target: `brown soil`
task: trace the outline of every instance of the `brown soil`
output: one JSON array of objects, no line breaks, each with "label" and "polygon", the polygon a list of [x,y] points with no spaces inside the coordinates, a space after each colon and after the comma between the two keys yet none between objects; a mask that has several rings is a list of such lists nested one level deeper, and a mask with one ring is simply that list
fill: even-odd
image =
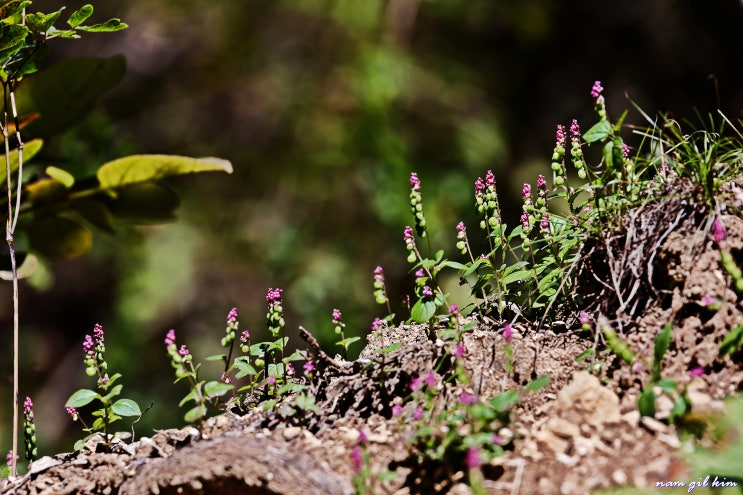
[{"label": "brown soil", "polygon": [[[90,440],[81,452],[47,457],[33,463],[29,473],[16,480],[0,480],[0,494],[139,493],[354,494],[351,454],[363,430],[374,476],[389,470],[398,474],[391,482],[376,478],[373,493],[470,493],[464,460],[456,457],[440,463],[425,462],[410,442],[419,423],[412,419],[417,403],[401,400],[409,394],[412,380],[435,370],[440,399],[434,407],[439,412],[466,391],[485,401],[506,390],[520,390],[536,376],[549,375],[552,381],[540,391],[525,393],[511,414],[511,422],[498,431],[505,453],[480,469],[488,493],[589,493],[601,488],[622,486],[651,487],[658,481],[689,480],[692,474],[679,453],[678,425],[668,424],[673,399],[659,393],[655,418],[640,418],[636,400],[649,381],[655,338],[669,321],[674,325],[671,345],[663,363],[663,378],[672,378],[687,392],[695,418],[721,411],[723,398],[743,388],[742,351],[720,358],[719,345],[732,328],[743,324],[743,306],[720,262],[720,254],[710,232],[707,214],[692,199],[697,192],[686,182],[674,186],[685,193],[628,213],[622,228],[586,249],[577,290],[592,297],[586,304],[597,317],[597,323],[610,325],[636,356],[631,366],[621,361],[590,332],[583,332],[574,318],[539,327],[538,323],[516,323],[512,344],[513,366],[509,365],[501,322],[482,317],[462,338],[465,352],[461,360],[470,378],[466,382],[443,379],[452,368],[454,342],[442,340],[426,326],[399,326],[371,335],[358,361],[351,363],[331,358],[310,345],[318,369],[310,386],[320,412],[302,417],[288,414],[291,396],[268,413],[257,408],[244,415],[229,413],[208,420],[200,429],[190,428],[160,431],[131,445],[119,444],[110,452],[102,452],[100,441]],[[722,220],[727,229],[727,246],[739,265],[743,264],[743,194],[738,183],[724,187]],[[721,308],[713,311],[702,302],[706,295],[720,302]],[[397,342],[402,345],[381,359],[377,351]],[[580,361],[575,358],[594,347],[598,354]],[[688,372],[700,366],[705,372],[698,377]],[[394,403],[403,407],[401,415],[392,413]]]}]

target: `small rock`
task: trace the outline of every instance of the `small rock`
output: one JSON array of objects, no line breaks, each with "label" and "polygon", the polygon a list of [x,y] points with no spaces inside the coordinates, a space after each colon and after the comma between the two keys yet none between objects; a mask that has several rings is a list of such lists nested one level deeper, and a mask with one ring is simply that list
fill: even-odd
[{"label": "small rock", "polygon": [[49,456],[45,456],[31,463],[29,470],[29,473],[33,475],[40,473],[54,466],[62,464],[62,461],[58,459],[55,459]]},{"label": "small rock", "polygon": [[285,441],[290,441],[299,436],[302,430],[300,427],[288,427],[283,429],[282,431],[282,435]]}]

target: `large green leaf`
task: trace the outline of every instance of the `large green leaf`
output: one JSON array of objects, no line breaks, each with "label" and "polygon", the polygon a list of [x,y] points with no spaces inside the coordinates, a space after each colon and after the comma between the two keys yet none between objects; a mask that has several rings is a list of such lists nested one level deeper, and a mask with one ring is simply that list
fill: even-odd
[{"label": "large green leaf", "polygon": [[123,77],[125,70],[125,60],[122,55],[104,59],[68,59],[23,80],[16,92],[17,108],[21,114],[40,112],[42,118],[27,127],[30,135],[37,137],[53,136],[80,121],[81,117],[91,109],[96,99],[116,85]]},{"label": "large green leaf", "polygon": [[220,171],[232,174],[233,168],[229,161],[216,158],[194,158],[172,155],[133,155],[109,162],[101,166],[98,170],[97,175],[101,188],[106,189],[113,189],[136,184],[156,181],[167,177],[211,171]]},{"label": "large green leaf", "polygon": [[92,233],[84,226],[70,219],[56,216],[36,219],[28,226],[27,230],[32,247],[49,258],[72,258],[86,253],[92,245]]},{"label": "large green leaf", "polygon": [[109,210],[115,217],[127,219],[135,223],[152,224],[174,221],[175,217],[175,211],[179,205],[180,201],[176,193],[163,185],[147,183],[143,183],[119,189],[114,199],[108,205]]},{"label": "large green leaf", "polygon": [[140,408],[136,402],[132,400],[128,399],[119,399],[111,406],[113,413],[124,417],[139,416],[142,414]]}]

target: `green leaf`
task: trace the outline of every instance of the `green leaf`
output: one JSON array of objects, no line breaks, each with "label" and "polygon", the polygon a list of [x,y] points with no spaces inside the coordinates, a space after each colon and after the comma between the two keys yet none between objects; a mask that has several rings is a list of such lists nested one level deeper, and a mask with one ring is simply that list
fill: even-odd
[{"label": "green leaf", "polygon": [[40,34],[47,33],[60,16],[65,7],[61,7],[58,11],[48,14],[38,12],[35,14],[28,14],[26,17],[26,21],[29,28],[33,31]]},{"label": "green leaf", "polygon": [[648,386],[641,394],[638,400],[638,409],[642,416],[654,417],[656,409],[656,400],[655,395],[653,391],[652,386]]},{"label": "green leaf", "polygon": [[101,397],[97,392],[87,389],[80,389],[71,395],[65,404],[65,407],[71,407],[75,408],[82,407],[90,403],[95,400]]},{"label": "green leaf", "polygon": [[0,35],[0,69],[8,73],[12,73],[19,65],[21,61],[19,54],[25,46],[24,41],[28,33],[28,29],[25,26],[15,25],[5,26]]},{"label": "green leaf", "polygon": [[27,114],[38,112],[43,116],[28,126],[29,134],[37,137],[56,136],[81,120],[82,116],[90,110],[99,96],[107,92],[122,79],[125,71],[125,60],[122,55],[104,59],[67,59],[23,81],[16,92],[17,107]]},{"label": "green leaf", "polygon": [[227,356],[222,354],[218,354],[216,355],[211,355],[205,358],[206,361],[219,361],[226,362],[227,358]]},{"label": "green leaf", "polygon": [[115,234],[115,228],[113,215],[107,207],[99,201],[86,198],[73,201],[71,207],[81,215],[81,217],[95,227],[107,233],[111,234]]},{"label": "green leaf", "polygon": [[110,402],[112,399],[120,394],[122,389],[123,389],[123,385],[119,384],[112,388],[109,392],[109,393],[104,396],[103,395],[100,399],[104,404]]},{"label": "green leaf", "polygon": [[94,10],[93,6],[89,4],[86,4],[78,10],[72,13],[67,21],[67,23],[71,28],[75,28],[84,22],[93,14]]},{"label": "green leaf", "polygon": [[724,338],[719,349],[719,355],[721,356],[734,353],[743,345],[743,325],[739,325],[731,330]]},{"label": "green leaf", "polygon": [[105,23],[88,26],[78,26],[77,29],[81,31],[90,32],[113,32],[122,30],[128,28],[128,25],[117,18],[112,18],[105,22]]},{"label": "green leaf", "polygon": [[[39,139],[35,139],[24,144],[24,149],[23,156],[24,164],[31,160],[41,149],[43,146],[43,140]],[[18,149],[13,149],[10,154],[10,166],[11,174],[14,174],[18,170],[19,164],[19,158]],[[4,187],[7,181],[7,168],[3,160],[2,166],[0,164],[0,184]]]},{"label": "green leaf", "polygon": [[591,356],[595,355],[596,353],[595,349],[591,348],[589,348],[580,354],[575,360],[578,362],[582,361]]},{"label": "green leaf", "polygon": [[47,205],[62,204],[67,202],[69,189],[57,180],[52,178],[43,178],[27,184],[24,189],[25,195],[25,199],[37,207]]},{"label": "green leaf", "polygon": [[187,412],[184,417],[184,420],[189,423],[193,423],[197,421],[206,416],[207,412],[206,406],[202,405],[195,407]]},{"label": "green leaf", "polygon": [[532,273],[531,270],[519,270],[502,277],[501,284],[508,285],[515,282],[520,282],[530,277]]},{"label": "green leaf", "polygon": [[295,403],[298,408],[305,411],[312,412],[318,412],[320,411],[319,407],[315,405],[316,400],[314,396],[310,395],[303,395],[298,395],[295,399]]},{"label": "green leaf", "polygon": [[361,338],[357,336],[353,337],[349,337],[342,340],[336,343],[336,345],[341,346],[347,349],[351,346],[350,345],[360,340]]},{"label": "green leaf", "polygon": [[436,304],[432,301],[424,301],[423,299],[419,299],[414,305],[411,310],[411,316],[412,320],[418,323],[424,323],[429,321],[434,315],[436,311]]},{"label": "green leaf", "polygon": [[514,390],[501,393],[495,396],[490,402],[494,409],[499,412],[504,412],[508,410],[519,403],[520,399],[520,395],[518,391],[512,391]]},{"label": "green leaf", "polygon": [[217,397],[224,395],[234,389],[232,385],[217,381],[210,381],[205,384],[204,388],[204,392],[207,397],[211,399]]},{"label": "green leaf", "polygon": [[175,211],[180,203],[180,199],[172,189],[166,186],[158,184],[148,184],[144,183],[130,186],[117,191],[114,199],[107,201],[107,205],[112,215],[140,224],[155,224],[169,222],[175,220]]},{"label": "green leaf", "polygon": [[172,155],[133,155],[103,164],[98,170],[97,175],[101,189],[113,189],[135,184],[157,181],[167,177],[203,172],[218,171],[232,173],[233,169],[229,161],[216,158],[194,158]]},{"label": "green leaf", "polygon": [[402,344],[400,343],[402,342],[396,342],[384,348],[380,349],[376,349],[375,352],[386,355],[400,348]]},{"label": "green leaf", "polygon": [[[22,252],[16,252],[16,275],[19,280],[30,276],[39,268],[39,261],[36,256]],[[0,255],[0,280],[12,281],[13,280],[11,259],[9,255]]]},{"label": "green leaf", "polygon": [[52,166],[48,166],[45,170],[46,174],[53,178],[64,185],[68,189],[72,188],[75,182],[74,176],[68,172],[62,169]]},{"label": "green leaf", "polygon": [[669,423],[675,423],[678,419],[683,417],[690,409],[689,404],[684,396],[680,394],[674,401],[672,409],[669,418]]},{"label": "green leaf", "polygon": [[552,378],[548,375],[544,375],[535,379],[530,382],[524,387],[524,391],[529,392],[537,391],[543,388],[549,384]]},{"label": "green leaf", "polygon": [[671,334],[673,327],[673,323],[667,323],[665,326],[656,338],[654,346],[653,369],[653,377],[650,381],[657,381],[660,377],[662,364],[664,357],[670,346],[671,338]]},{"label": "green leaf", "polygon": [[612,127],[610,123],[606,120],[602,120],[593,126],[587,131],[583,135],[583,139],[588,143],[593,143],[597,141],[602,141],[609,137],[612,131]]},{"label": "green leaf", "polygon": [[[183,397],[179,403],[179,407],[181,407],[185,404],[192,400],[198,403],[199,401],[199,391],[195,389],[192,389],[187,395]],[[196,385],[199,386],[201,385]]]},{"label": "green leaf", "polygon": [[123,417],[140,416],[142,415],[140,408],[136,402],[132,400],[128,399],[120,399],[111,406],[113,412],[118,415]]},{"label": "green leaf", "polygon": [[86,253],[92,245],[92,233],[84,226],[68,218],[56,216],[36,219],[28,226],[27,230],[32,247],[47,257],[54,259],[76,257]]},{"label": "green leaf", "polygon": [[19,12],[24,8],[30,5],[32,3],[29,1],[15,0],[4,2],[2,6],[0,6],[0,20],[4,20],[14,15]]}]

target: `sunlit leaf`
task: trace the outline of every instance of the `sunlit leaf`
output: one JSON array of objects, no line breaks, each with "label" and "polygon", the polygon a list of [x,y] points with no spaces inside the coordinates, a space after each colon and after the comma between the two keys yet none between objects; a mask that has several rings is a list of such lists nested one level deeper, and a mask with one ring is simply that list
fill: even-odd
[{"label": "sunlit leaf", "polygon": [[99,33],[106,32],[113,32],[122,30],[127,28],[128,25],[117,18],[112,18],[105,22],[105,23],[88,26],[77,26],[78,31],[95,32]]},{"label": "sunlit leaf", "polygon": [[200,405],[190,410],[185,414],[184,419],[186,422],[191,423],[195,422],[200,419],[207,415],[207,411],[206,406]]},{"label": "sunlit leaf", "polygon": [[86,4],[78,10],[72,13],[67,21],[67,23],[70,27],[74,28],[78,26],[84,22],[93,14],[94,10],[93,6],[89,4]]},{"label": "sunlit leaf", "polygon": [[25,39],[28,34],[28,29],[24,26],[16,24],[4,25],[0,37],[0,61],[4,68],[8,63],[10,58],[22,48]]},{"label": "sunlit leaf", "polygon": [[723,339],[722,343],[720,345],[719,353],[721,356],[727,354],[731,354],[740,348],[743,344],[743,325],[739,325],[731,330]]},{"label": "sunlit leaf", "polygon": [[38,12],[35,14],[28,14],[26,17],[26,21],[29,28],[36,33],[46,33],[53,25],[60,16],[65,7],[61,7],[58,11],[48,14]]},{"label": "sunlit leaf", "polygon": [[68,218],[56,216],[36,219],[28,226],[27,230],[32,247],[49,258],[72,258],[86,253],[92,245],[92,233],[84,226]]},{"label": "sunlit leaf", "polygon": [[[43,140],[39,139],[35,139],[24,144],[23,159],[25,163],[35,156],[41,149],[43,145]],[[10,156],[10,166],[11,174],[17,171],[19,165],[18,150],[16,149],[11,151]],[[4,159],[0,161],[0,185],[4,185],[7,177],[7,171],[5,161]]]},{"label": "sunlit leaf", "polygon": [[232,173],[233,169],[229,161],[216,158],[194,158],[172,155],[134,155],[109,162],[101,166],[96,174],[102,189],[113,189],[130,185],[156,181],[167,177],[204,172],[217,171]]},{"label": "sunlit leaf", "polygon": [[67,188],[71,188],[74,184],[75,180],[74,176],[68,172],[62,169],[52,166],[48,166],[45,170],[46,174],[55,179],[61,183]]},{"label": "sunlit leaf", "polygon": [[411,317],[414,322],[420,323],[424,323],[429,321],[434,315],[436,310],[436,304],[432,301],[424,301],[423,299],[419,299],[414,305],[411,309]]},{"label": "sunlit leaf", "polygon": [[602,120],[593,126],[587,131],[583,134],[583,138],[586,142],[591,143],[598,141],[604,140],[610,135],[612,131],[612,127],[610,123],[606,120]]},{"label": "sunlit leaf", "polygon": [[24,8],[30,5],[33,2],[26,0],[11,0],[6,2],[2,2],[2,4],[0,7],[0,20],[4,20],[13,15],[20,12]]},{"label": "sunlit leaf", "polygon": [[71,395],[65,404],[65,407],[69,407],[76,408],[82,407],[88,404],[94,400],[100,397],[98,393],[92,390],[86,389],[80,389]]},{"label": "sunlit leaf", "polygon": [[544,375],[537,378],[528,383],[524,388],[524,391],[529,392],[537,391],[543,388],[549,384],[552,378],[548,375]]},{"label": "sunlit leaf", "polygon": [[216,381],[210,381],[205,384],[204,388],[204,392],[207,397],[210,398],[221,396],[233,390],[233,386],[232,385]]}]

